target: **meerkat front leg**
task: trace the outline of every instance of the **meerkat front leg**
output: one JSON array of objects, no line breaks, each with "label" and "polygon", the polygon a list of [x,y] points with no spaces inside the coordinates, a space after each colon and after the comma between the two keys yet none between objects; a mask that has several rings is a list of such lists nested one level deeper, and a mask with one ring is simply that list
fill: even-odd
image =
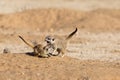
[{"label": "meerkat front leg", "polygon": [[61,50],[61,55],[62,53],[61,57],[64,57],[65,55],[65,50]]},{"label": "meerkat front leg", "polygon": [[65,53],[65,50],[63,49],[57,48],[57,50],[56,50],[58,53],[58,55],[61,54],[61,57],[64,57]]}]

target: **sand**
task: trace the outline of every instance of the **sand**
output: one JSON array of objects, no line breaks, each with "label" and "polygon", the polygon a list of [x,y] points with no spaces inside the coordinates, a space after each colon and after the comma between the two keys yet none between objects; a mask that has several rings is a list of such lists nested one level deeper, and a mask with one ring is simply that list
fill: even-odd
[{"label": "sand", "polygon": [[[51,80],[106,80],[120,80],[120,24],[120,13],[119,0],[114,1],[112,0],[106,1],[108,0],[102,0],[100,3],[99,0],[92,0],[90,3],[89,0],[80,0],[81,2],[85,3],[83,7],[77,4],[79,0],[62,0],[60,1],[56,0],[52,0],[52,4],[45,6],[44,4],[51,2],[46,0],[36,0],[36,2],[32,2],[32,0],[21,1],[18,5],[16,4],[17,11],[12,7],[7,7],[18,2],[13,0],[15,2],[8,4],[10,0],[5,0],[5,5],[0,5],[1,8],[0,13],[0,80]],[[36,42],[40,43],[44,43],[44,39],[46,35],[53,35],[65,38],[69,33],[73,31],[77,26],[78,30],[77,34],[72,38],[67,46],[67,51],[65,57],[62,58],[60,57],[40,58],[28,55],[26,53],[34,51],[22,42],[18,37],[18,34],[22,36],[31,43]],[[18,8],[23,8],[28,3],[31,7],[29,10],[23,9],[19,11]],[[41,6],[37,6],[37,2],[40,1],[45,3]],[[6,54],[3,53],[4,48],[10,51]],[[74,9],[73,5],[75,5],[75,2],[79,9]],[[112,3],[111,8],[107,2]],[[56,4],[59,2],[60,3],[59,8]],[[66,6],[62,3],[66,2]],[[3,4],[2,2],[1,0],[1,4]],[[50,5],[54,4],[53,6]],[[5,7],[3,8],[1,6]],[[10,10],[5,10],[8,9]]]},{"label": "sand", "polygon": [[0,79],[5,80],[17,80],[15,79],[22,80],[51,80],[49,79],[56,80],[119,80],[120,78],[119,76],[120,72],[120,68],[119,70],[120,64],[118,63],[112,63],[96,61],[82,60],[83,61],[73,58],[69,57],[65,57],[61,59],[60,57],[53,57],[45,59],[46,58],[38,58],[31,56],[29,56],[25,54],[1,54],[0,57],[0,65],[1,63],[0,70]]}]

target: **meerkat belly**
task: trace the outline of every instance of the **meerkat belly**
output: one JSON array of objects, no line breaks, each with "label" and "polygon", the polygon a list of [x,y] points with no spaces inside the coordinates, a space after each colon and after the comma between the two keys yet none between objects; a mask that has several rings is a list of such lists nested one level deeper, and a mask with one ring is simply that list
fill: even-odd
[{"label": "meerkat belly", "polygon": [[56,42],[56,44],[57,48],[64,49],[66,49],[67,46],[66,41],[60,41]]},{"label": "meerkat belly", "polygon": [[55,48],[54,47],[50,47],[47,49],[47,53],[51,53],[50,54],[54,53]]},{"label": "meerkat belly", "polygon": [[53,45],[47,45],[46,47],[45,45],[45,50],[47,54],[51,54],[54,53],[55,49],[55,46]]}]

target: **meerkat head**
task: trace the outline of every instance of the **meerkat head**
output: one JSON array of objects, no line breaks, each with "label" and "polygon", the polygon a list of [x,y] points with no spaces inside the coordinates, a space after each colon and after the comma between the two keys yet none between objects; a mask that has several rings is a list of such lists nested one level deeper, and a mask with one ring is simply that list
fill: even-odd
[{"label": "meerkat head", "polygon": [[51,36],[47,36],[46,35],[45,40],[48,44],[54,44],[55,42],[55,38]]}]

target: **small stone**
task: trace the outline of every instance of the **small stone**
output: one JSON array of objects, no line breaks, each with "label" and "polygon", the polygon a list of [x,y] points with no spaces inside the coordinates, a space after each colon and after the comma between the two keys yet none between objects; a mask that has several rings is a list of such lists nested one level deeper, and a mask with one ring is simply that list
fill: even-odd
[{"label": "small stone", "polygon": [[10,50],[8,48],[4,48],[3,53],[10,53]]}]

